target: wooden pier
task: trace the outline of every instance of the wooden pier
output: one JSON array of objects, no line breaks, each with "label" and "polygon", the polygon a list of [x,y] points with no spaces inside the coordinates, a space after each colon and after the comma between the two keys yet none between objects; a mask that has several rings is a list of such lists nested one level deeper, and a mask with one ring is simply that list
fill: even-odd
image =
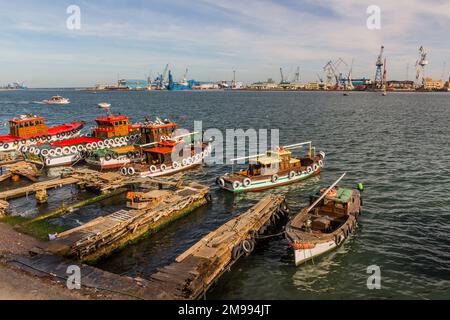
[{"label": "wooden pier", "polygon": [[40,174],[40,173],[34,164],[28,162],[22,161],[14,162],[0,165],[0,182],[4,181],[11,178],[15,176],[21,176],[26,178],[31,181],[36,182]]},{"label": "wooden pier", "polygon": [[[268,195],[246,212],[232,219],[214,231],[210,233],[178,257],[175,262],[160,269],[147,279],[125,277],[110,273],[84,264],[80,265],[82,278],[81,282],[83,286],[103,289],[121,294],[125,297],[132,299],[165,300],[187,300],[203,298],[209,289],[241,256],[250,254],[254,248],[256,242],[263,236],[267,236],[276,229],[270,228],[277,223],[277,219],[287,216],[289,210],[285,202],[284,196]],[[67,279],[67,267],[77,263],[64,257],[49,254],[37,249],[38,254],[32,257],[8,256],[9,263],[37,276],[46,277],[55,277],[59,279]],[[114,216],[117,220],[129,218],[123,213],[118,213]],[[77,234],[78,230],[73,230],[72,235]]]},{"label": "wooden pier", "polygon": [[204,296],[211,285],[243,255],[249,255],[253,250],[259,238],[267,232],[278,220],[287,215],[289,210],[285,202],[285,196],[268,195],[257,204],[246,212],[232,219],[200,240],[192,247],[176,258],[175,262],[161,269],[151,276],[150,280],[171,299],[198,299]]},{"label": "wooden pier", "polygon": [[209,188],[197,183],[191,183],[185,186],[181,186],[176,190],[154,190],[148,193],[149,207],[137,210],[121,210],[112,214],[93,220],[79,227],[69,230],[58,235],[56,240],[50,242],[44,250],[56,254],[91,263],[105,256],[150,232],[154,232],[166,224],[183,216],[198,207],[207,203],[209,199]]}]

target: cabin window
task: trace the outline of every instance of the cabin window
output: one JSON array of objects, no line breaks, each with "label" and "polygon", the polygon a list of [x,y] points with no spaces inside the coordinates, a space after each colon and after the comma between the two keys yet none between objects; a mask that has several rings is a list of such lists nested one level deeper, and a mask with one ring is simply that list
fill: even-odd
[{"label": "cabin window", "polygon": [[20,123],[19,127],[22,128],[23,128],[23,123]]},{"label": "cabin window", "polygon": [[39,125],[40,123],[41,122],[37,121],[36,120],[35,125]]},{"label": "cabin window", "polygon": [[118,126],[120,124],[117,122],[115,122],[115,125]]},{"label": "cabin window", "polygon": [[26,126],[24,127],[26,127],[30,126],[29,125],[28,121],[27,123],[26,121],[24,125]]}]

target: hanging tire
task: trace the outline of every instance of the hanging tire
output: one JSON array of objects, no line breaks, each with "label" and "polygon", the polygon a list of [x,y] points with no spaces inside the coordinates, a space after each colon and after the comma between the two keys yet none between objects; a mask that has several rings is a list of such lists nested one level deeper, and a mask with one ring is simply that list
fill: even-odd
[{"label": "hanging tire", "polygon": [[134,153],[130,151],[127,153],[127,157],[130,159],[134,158]]},{"label": "hanging tire", "polygon": [[77,153],[78,151],[77,147],[75,146],[71,146],[70,148],[73,153]]},{"label": "hanging tire", "polygon": [[180,163],[178,162],[174,162],[173,161],[172,166],[174,169],[178,169],[180,167]]},{"label": "hanging tire", "polygon": [[166,171],[167,167],[165,164],[163,164],[160,166],[160,170],[162,171]]},{"label": "hanging tire", "polygon": [[241,183],[238,181],[234,181],[233,184],[233,189],[239,189],[241,187]]},{"label": "hanging tire", "polygon": [[105,160],[107,161],[110,161],[112,157],[110,154],[108,154],[105,156]]},{"label": "hanging tire", "polygon": [[39,156],[41,152],[41,150],[37,148],[35,150],[35,155]]},{"label": "hanging tire", "polygon": [[244,187],[248,187],[250,186],[252,182],[250,178],[245,178],[243,181],[243,185]]},{"label": "hanging tire", "polygon": [[308,174],[312,174],[314,172],[312,168],[313,167],[308,166],[310,167],[307,167],[307,170],[306,170]]},{"label": "hanging tire", "polygon": [[277,174],[274,174],[271,178],[271,182],[274,183],[276,183],[278,181],[279,177]]},{"label": "hanging tire", "polygon": [[69,155],[70,153],[71,152],[69,147],[64,147],[62,151],[64,155]]},{"label": "hanging tire", "polygon": [[104,148],[105,145],[103,141],[98,141],[97,144],[99,148]]},{"label": "hanging tire", "polygon": [[187,160],[185,157],[182,161],[182,165],[185,166],[187,166],[188,165]]},{"label": "hanging tire", "polygon": [[325,167],[324,166],[324,164],[323,160],[319,160],[318,163],[321,168]]},{"label": "hanging tire", "polygon": [[49,150],[49,155],[53,157],[54,156],[56,155],[56,151],[54,149],[50,149],[52,150]]},{"label": "hanging tire", "polygon": [[127,169],[129,175],[134,175],[135,173],[135,169],[133,167],[129,167],[128,170]]},{"label": "hanging tire", "polygon": [[192,157],[188,157],[190,158],[187,158],[187,165],[192,165],[194,163],[194,159]]},{"label": "hanging tire", "polygon": [[232,250],[232,256],[233,260],[237,260],[242,254],[242,246],[240,245],[236,245]]},{"label": "hanging tire", "polygon": [[157,167],[155,165],[151,165],[149,168],[149,169],[151,173],[155,173],[157,171]]},{"label": "hanging tire", "polygon": [[289,174],[289,179],[293,179],[296,175],[297,174],[293,171],[292,170]]},{"label": "hanging tire", "polygon": [[255,243],[253,241],[249,240],[243,240],[241,244],[242,249],[244,253],[246,253],[248,255],[253,251],[255,247]]},{"label": "hanging tire", "polygon": [[223,188],[225,186],[225,182],[223,178],[218,178],[217,180],[217,184],[221,187]]},{"label": "hanging tire", "polygon": [[5,149],[8,149],[9,147],[9,143],[8,145],[7,143],[3,145],[4,150]]},{"label": "hanging tire", "polygon": [[77,148],[77,150],[81,152],[82,150],[83,152],[84,147],[81,145],[79,145],[75,148]]},{"label": "hanging tire", "polygon": [[128,171],[126,167],[122,167],[121,170],[121,174],[125,176],[128,174]]},{"label": "hanging tire", "polygon": [[116,144],[120,144],[120,139],[118,138],[114,138],[114,141]]},{"label": "hanging tire", "polygon": [[111,156],[114,160],[118,159],[119,155],[117,153],[113,153]]},{"label": "hanging tire", "polygon": [[43,149],[41,152],[41,153],[43,156],[47,156],[49,154],[49,150],[47,149]]},{"label": "hanging tire", "polygon": [[319,171],[320,166],[319,168],[318,164],[315,163],[313,166],[313,170],[315,173],[318,169]]}]

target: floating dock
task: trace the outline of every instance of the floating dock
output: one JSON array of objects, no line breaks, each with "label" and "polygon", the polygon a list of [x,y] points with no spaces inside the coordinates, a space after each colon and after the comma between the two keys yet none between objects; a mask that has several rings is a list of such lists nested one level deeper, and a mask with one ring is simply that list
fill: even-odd
[{"label": "floating dock", "polygon": [[115,250],[149,233],[158,231],[163,226],[191,212],[196,208],[207,203],[210,199],[209,188],[203,185],[194,182],[185,186],[181,186],[174,191],[170,190],[154,190],[148,193],[148,207],[137,210],[121,210],[106,216],[95,219],[79,227],[64,232],[58,235],[56,239],[48,243],[48,246],[42,249],[47,252],[90,263],[110,254]]}]

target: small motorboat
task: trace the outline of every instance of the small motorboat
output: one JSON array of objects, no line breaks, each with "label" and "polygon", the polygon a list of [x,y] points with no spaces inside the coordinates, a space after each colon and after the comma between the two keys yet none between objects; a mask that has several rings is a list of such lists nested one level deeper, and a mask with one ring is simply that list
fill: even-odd
[{"label": "small motorboat", "polygon": [[362,208],[361,192],[363,189],[362,183],[358,185],[358,190],[341,187],[337,187],[338,182],[346,175],[344,173],[332,186],[327,189],[318,190],[311,198],[311,205],[303,209],[289,221],[286,227],[286,237],[290,245],[294,249],[295,263],[297,266],[303,263],[338,247],[355,231]]},{"label": "small motorboat", "polygon": [[98,107],[104,109],[109,109],[111,106],[111,104],[106,102],[102,102],[98,104]]},{"label": "small motorboat", "polygon": [[70,104],[70,100],[67,98],[66,98],[59,96],[53,96],[52,98],[43,100],[42,102],[46,104],[62,104],[60,105],[66,104]]}]

